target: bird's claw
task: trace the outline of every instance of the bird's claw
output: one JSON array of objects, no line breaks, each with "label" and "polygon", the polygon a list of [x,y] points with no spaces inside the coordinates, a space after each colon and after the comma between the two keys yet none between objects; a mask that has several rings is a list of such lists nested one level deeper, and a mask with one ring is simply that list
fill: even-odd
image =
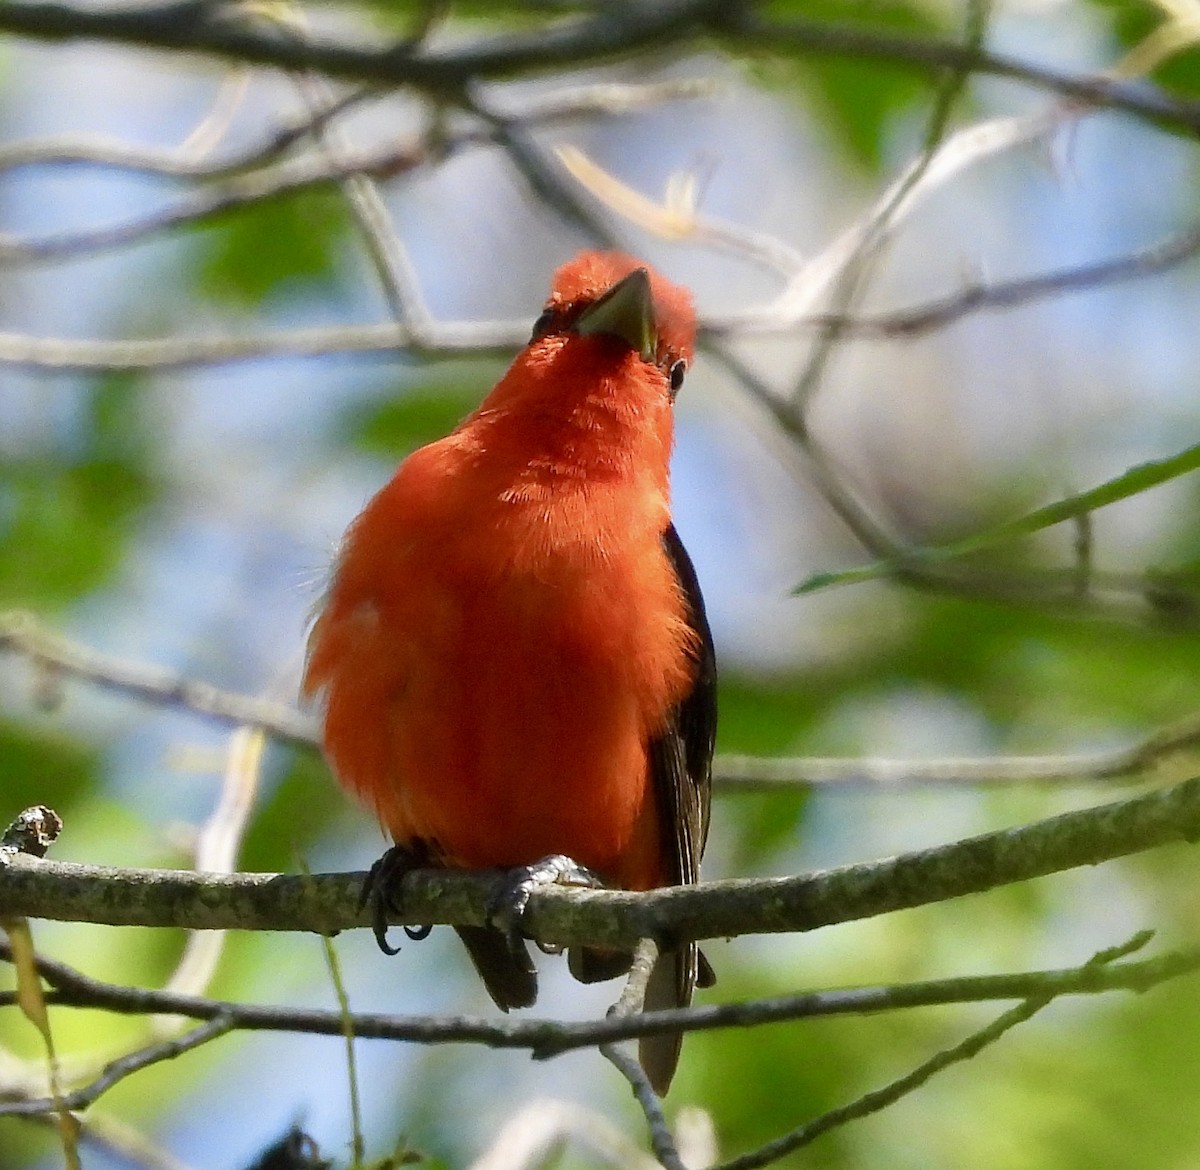
[{"label": "bird's claw", "polygon": [[525,953],[524,942],[526,936],[521,924],[530,898],[535,889],[549,885],[565,885],[586,888],[601,888],[603,884],[596,874],[566,855],[556,854],[545,857],[529,866],[519,866],[506,871],[489,900],[486,909],[487,923],[505,935],[510,949],[514,954]]},{"label": "bird's claw", "polygon": [[[370,868],[359,897],[359,910],[370,904],[372,929],[379,949],[388,955],[398,954],[401,948],[388,943],[387,938],[390,917],[402,913],[401,885],[405,875],[413,869],[419,868],[426,862],[426,858],[409,847],[395,845],[388,849]],[[404,925],[403,930],[409,939],[416,941],[426,938],[432,931],[432,925],[412,926]]]}]

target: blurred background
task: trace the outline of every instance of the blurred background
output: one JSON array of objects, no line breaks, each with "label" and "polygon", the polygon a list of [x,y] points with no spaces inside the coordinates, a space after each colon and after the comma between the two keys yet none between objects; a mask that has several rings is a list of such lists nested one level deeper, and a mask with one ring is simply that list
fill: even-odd
[{"label": "blurred background", "polygon": [[[1189,573],[1200,548],[1195,481],[1184,476],[1030,539],[998,543],[917,589],[877,580],[795,595],[812,575],[859,568],[887,551],[855,537],[835,505],[865,516],[898,548],[955,541],[1200,442],[1196,263],[969,312],[913,333],[814,330],[812,311],[872,318],[962,291],[1127,257],[1195,230],[1197,151],[1189,133],[1129,110],[1070,108],[1048,87],[981,69],[962,79],[946,119],[934,115],[951,75],[862,54],[815,55],[793,39],[680,34],[635,57],[516,72],[441,101],[415,90],[369,92],[196,56],[98,42],[4,39],[0,62],[0,610],[25,611],[78,645],[244,693],[293,703],[307,625],[342,529],[408,450],[450,429],[489,389],[540,309],[553,269],[584,246],[618,244],[690,287],[710,331],[677,404],[675,519],[704,585],[722,673],[719,754],[912,760],[1085,752],[1124,746],[1200,709],[1200,643]],[[1183,1167],[1197,1164],[1200,994],[1185,980],[1147,994],[1064,1002],[887,1111],[833,1133],[784,1164],[829,1167]],[[705,1003],[815,988],[1077,964],[1146,926],[1167,946],[1195,938],[1197,859],[1181,848],[804,936],[744,938],[706,948],[720,978]],[[0,822],[45,802],[67,822],[56,859],[186,868],[221,796],[231,730],[0,656]],[[346,1159],[351,1127],[342,1044],[304,1036],[234,1035],[127,1080],[102,1099],[84,1164],[240,1167],[298,1118],[332,1158]],[[972,1005],[693,1035],[667,1108],[706,1110],[722,1157],[737,1154],[903,1073],[996,1013]],[[1098,783],[784,786],[772,792],[719,788],[704,876],[786,875],[939,843],[1112,797]],[[1193,4],[1022,0],[986,6],[880,0],[749,6],[783,27],[796,20],[950,46],[981,21],[990,53],[1063,76],[1127,66],[1130,93],[1182,103],[1200,90]],[[443,1166],[470,1165],[520,1111],[548,1098],[578,1102],[643,1146],[643,1123],[623,1081],[593,1052],[536,1064],[520,1053],[359,1043],[367,1150],[380,1157],[400,1144]],[[365,869],[386,844],[370,816],[346,799],[313,752],[269,745],[237,869]],[[438,52],[592,15],[588,4],[370,4],[364,0],[244,16],[296,36],[383,43],[422,27]],[[493,1009],[448,930],[387,959],[364,931],[335,940],[353,1009],[407,1013],[487,1013]],[[204,985],[220,998],[329,1007],[336,1002],[320,941],[307,936],[229,936]],[[175,972],[186,940],[176,933],[35,922],[38,948],[105,980],[155,987]],[[381,210],[409,323],[432,319],[423,347],[378,344],[396,313],[347,189],[328,177],[340,160],[374,157],[366,202]],[[53,1034],[68,1068],[90,1069],[146,1040],[147,1022],[58,1009]],[[62,1157],[48,1126],[0,1116],[0,1168],[57,1165]],[[545,958],[539,1015],[601,1015],[617,985],[582,988]],[[0,1012],[0,1080],[18,1081],[41,1051],[28,1020]],[[878,215],[887,187],[923,159],[932,128],[943,149],[886,224]],[[325,133],[287,135],[325,101],[354,94]],[[873,221],[885,233],[839,268],[837,242]],[[859,273],[854,298],[821,265]],[[624,189],[659,205],[631,212]],[[577,1149],[562,1164],[598,1165]]]}]

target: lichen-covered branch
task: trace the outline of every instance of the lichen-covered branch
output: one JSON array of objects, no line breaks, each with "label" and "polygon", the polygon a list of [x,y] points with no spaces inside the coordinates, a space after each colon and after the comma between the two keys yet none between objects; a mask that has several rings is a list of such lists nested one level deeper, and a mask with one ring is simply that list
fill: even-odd
[{"label": "lichen-covered branch", "polygon": [[[768,879],[729,880],[641,893],[545,888],[534,893],[524,919],[528,934],[544,942],[631,947],[640,939],[713,938],[772,932],[802,931],[958,897],[1200,836],[1200,778],[1193,778],[1167,789],[894,857],[806,875]],[[369,924],[359,904],[363,873],[298,876],[271,874],[218,875],[162,870],[107,868],[15,857],[0,869],[0,917],[17,915],[120,925],[171,926],[198,929],[296,930],[328,933]],[[404,923],[481,924],[498,879],[496,873],[421,870],[404,879]]]}]

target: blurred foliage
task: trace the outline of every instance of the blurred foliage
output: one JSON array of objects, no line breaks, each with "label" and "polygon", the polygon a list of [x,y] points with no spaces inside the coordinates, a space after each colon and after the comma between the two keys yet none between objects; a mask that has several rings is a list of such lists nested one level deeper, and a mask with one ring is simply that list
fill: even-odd
[{"label": "blurred foliage", "polygon": [[[1108,625],[1040,611],[865,587],[855,619],[873,632],[842,655],[763,678],[729,669],[722,678],[720,750],[754,755],[876,753],[878,724],[854,712],[904,709],[905,699],[931,694],[969,719],[974,733],[995,751],[1075,749],[1126,741],[1200,707],[1200,634],[1181,628]],[[830,1135],[784,1164],[835,1169],[868,1166],[1051,1170],[1183,1167],[1198,1157],[1190,1104],[1200,1092],[1200,1060],[1191,1039],[1200,1025],[1200,990],[1194,980],[1142,995],[1060,1004],[883,1116]],[[217,375],[201,389],[171,373],[159,383],[126,375],[78,379],[52,392],[69,407],[25,443],[0,434],[0,604],[33,607],[66,627],[82,613],[101,626],[139,533],[162,519],[166,500],[197,518],[186,540],[254,540],[247,518],[210,515],[210,498],[178,500],[164,455],[181,426],[182,402],[230,392]],[[1125,931],[1128,916],[1161,928],[1167,941],[1195,939],[1200,913],[1192,855],[1177,849],[1067,881],[1056,879],[798,939],[745,940],[711,949],[721,978],[709,1001],[782,993],[812,986],[897,981],[968,971],[1084,961],[1088,931]],[[694,1101],[713,1112],[724,1154],[739,1152],[900,1075],[1002,1009],[962,1007],[691,1036],[671,1106]],[[187,857],[146,796],[131,798],[119,775],[154,716],[138,707],[108,743],[70,712],[30,715],[24,674],[6,692],[20,701],[0,721],[0,772],[11,809],[46,799],[68,818],[70,857],[183,865]],[[247,315],[299,302],[345,307],[355,241],[340,194],[310,191],[233,213],[191,234],[178,287]],[[968,831],[1056,810],[1073,797],[1043,792],[834,797],[797,791],[721,798],[716,813],[726,862],[736,875],[800,864],[817,826],[837,821],[846,835],[888,824],[889,810]],[[888,163],[896,130],[928,110],[930,83],[914,73],[874,62],[765,54],[748,65],[787,101],[814,106],[823,136],[871,173]],[[393,388],[337,398],[324,419],[327,448],[395,458],[450,429],[477,404],[502,367],[481,359],[397,370]],[[270,756],[261,799],[240,856],[244,869],[291,869],[320,851],[354,812],[315,753],[278,749]],[[299,1083],[341,1056],[258,1072],[264,1040],[230,1039],[130,1078],[104,1106],[170,1138],[170,1123],[251,1068],[262,1093],[295,1072]],[[396,1075],[397,1111],[379,1129],[412,1133],[437,1166],[462,1164],[473,1138],[459,1127],[462,1056],[439,1050],[421,1058],[415,1087]],[[167,977],[183,943],[178,932],[113,930],[36,923],[38,941],[99,978],[151,987]],[[330,997],[314,939],[232,937],[213,992],[232,998]],[[894,0],[774,0],[771,14],[915,36],[956,37],[961,14]],[[138,1020],[56,1011],[60,1046],[103,1055],[143,1034]],[[452,35],[487,23],[500,30],[545,19],[544,4],[449,4]],[[1092,0],[1121,46],[1135,46],[1160,20],[1156,5]],[[26,1165],[53,1147],[31,1126],[0,1118],[0,1170]],[[472,1051],[476,1095],[494,1105],[524,1056]],[[429,4],[338,4],[402,35],[424,20]],[[1200,92],[1200,55],[1192,49],[1161,66],[1156,79],[1183,94]],[[36,1053],[35,1037],[14,1013],[0,1013],[0,1043],[25,1057]],[[1200,546],[1200,510],[1184,508],[1172,538],[1179,555],[1193,561]],[[199,556],[192,546],[171,550],[185,565],[156,597],[184,591]],[[303,508],[308,468],[300,469],[280,496]],[[195,304],[182,296],[162,317],[186,329]],[[261,458],[287,463],[268,437]],[[283,521],[273,533],[280,544],[294,535]],[[219,480],[226,452],[211,453]]]},{"label": "blurred foliage", "polygon": [[23,809],[38,804],[46,804],[58,810],[90,790],[96,783],[97,753],[55,729],[38,728],[6,717],[0,719],[0,762],[5,778],[4,788],[6,803],[0,814],[5,823]]},{"label": "blurred foliage", "polygon": [[448,433],[476,407],[504,368],[491,361],[440,364],[427,372],[413,374],[399,387],[382,400],[374,399],[350,405],[336,422],[334,429],[341,442],[368,453],[398,458],[422,445]]},{"label": "blurred foliage", "polygon": [[0,437],[0,607],[36,604],[39,609],[56,608],[101,586],[121,564],[141,511],[151,502],[155,490],[154,445],[147,423],[144,387],[126,374],[101,378],[78,396],[76,407],[45,443],[29,450],[13,450]]},{"label": "blurred foliage", "polygon": [[[818,98],[816,112],[822,120],[822,129],[841,145],[850,159],[873,172],[879,172],[885,163],[889,134],[901,117],[914,113],[926,104],[930,87],[917,75],[875,62],[800,52],[793,59],[794,69],[787,78],[789,84]],[[772,14],[839,26],[856,25],[866,31],[911,36],[947,34],[945,26],[935,18],[932,6],[898,0],[814,0],[776,0],[767,7]],[[787,61],[787,54],[779,54],[778,60]]]},{"label": "blurred foliage", "polygon": [[[1127,50],[1133,49],[1162,27],[1167,16],[1173,10],[1172,6],[1157,3],[1152,0],[1088,0],[1107,21],[1118,43]],[[1185,47],[1185,42],[1181,40],[1178,47],[1182,50],[1171,54],[1149,74],[1150,78],[1173,93],[1192,98],[1200,96],[1200,52],[1194,47]]]},{"label": "blurred foliage", "polygon": [[325,762],[316,752],[290,749],[280,753],[284,757],[281,775],[266,787],[242,845],[240,866],[251,871],[293,871],[304,861],[309,848],[347,807],[344,795],[338,789]]},{"label": "blurred foliage", "polygon": [[249,205],[207,227],[197,254],[194,287],[197,295],[211,297],[247,309],[273,296],[296,297],[335,293],[338,288],[338,258],[351,222],[340,195],[325,191],[304,191],[265,203]]}]

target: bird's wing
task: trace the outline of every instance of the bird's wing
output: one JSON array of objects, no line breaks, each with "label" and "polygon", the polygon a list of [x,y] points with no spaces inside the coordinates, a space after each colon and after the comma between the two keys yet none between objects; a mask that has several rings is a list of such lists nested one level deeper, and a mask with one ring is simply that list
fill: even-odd
[{"label": "bird's wing", "polygon": [[[673,713],[665,731],[650,744],[650,765],[666,857],[671,860],[671,876],[676,885],[696,882],[708,831],[711,790],[711,762],[714,748],[717,711],[715,650],[695,569],[672,523],[664,532],[663,544],[685,594],[689,622],[698,636],[697,671],[692,687]],[[689,1005],[702,967],[706,986],[713,978],[694,941],[673,949],[664,948],[649,979],[644,1004],[646,1011]],[[656,1091],[665,1093],[677,1064],[683,1035],[677,1033],[644,1038],[639,1045],[639,1059]]]}]

